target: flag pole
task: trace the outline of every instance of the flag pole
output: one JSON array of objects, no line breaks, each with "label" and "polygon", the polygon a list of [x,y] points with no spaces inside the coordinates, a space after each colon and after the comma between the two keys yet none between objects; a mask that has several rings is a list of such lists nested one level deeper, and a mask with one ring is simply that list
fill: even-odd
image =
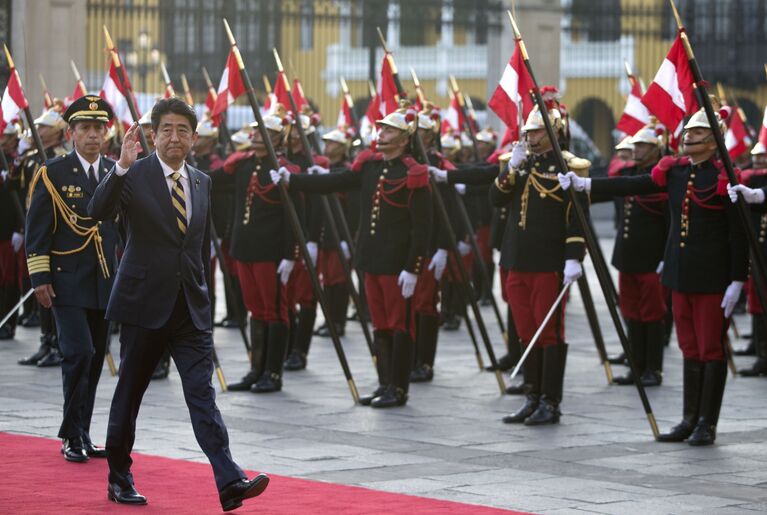
[{"label": "flag pole", "polygon": [[[601,253],[597,250],[598,242],[574,190],[568,188],[569,198],[574,212],[583,232],[586,245],[590,255],[605,298],[608,309],[631,370],[634,377],[639,378],[640,374],[636,366],[626,334],[616,305],[611,297],[608,285],[611,280],[607,266]],[[563,155],[556,135],[548,115],[548,110],[542,97],[525,45],[513,16],[507,11],[515,36],[527,70],[533,84],[532,94],[541,114],[545,129],[553,147],[554,154],[557,160],[559,172],[565,175],[568,171],[568,167]],[[657,424],[644,388],[640,381],[636,379],[635,384],[653,434],[656,439],[659,435]]]},{"label": "flag pole", "polygon": [[[303,230],[292,200],[284,184],[280,182],[278,188],[282,203],[285,207],[287,217],[299,245],[300,250],[324,316],[328,320],[332,320],[327,302],[321,287],[317,274],[306,245],[306,241]],[[243,81],[250,106],[257,123],[257,127],[267,150],[268,158],[272,167],[276,170],[280,167],[278,158],[267,129],[264,124],[259,103],[255,95],[255,91],[236,42],[226,19],[223,19],[225,30],[235,56],[241,77]],[[334,324],[328,324],[334,347],[355,403],[359,403],[359,393],[350,371],[347,359]],[[297,120],[300,126],[300,119]]]},{"label": "flag pole", "polygon": [[77,84],[83,96],[87,95],[87,90],[74,61],[72,59],[70,62],[73,73],[76,79]]},{"label": "flag pole", "polygon": [[[36,149],[38,153],[38,159],[41,164],[46,161],[46,156],[45,149],[34,122],[34,118],[32,114],[25,96],[26,107],[22,108],[31,132]],[[4,49],[7,61],[11,74],[15,75],[15,77],[23,91],[22,83],[18,71],[15,67],[14,63],[7,45],[4,45]]]}]

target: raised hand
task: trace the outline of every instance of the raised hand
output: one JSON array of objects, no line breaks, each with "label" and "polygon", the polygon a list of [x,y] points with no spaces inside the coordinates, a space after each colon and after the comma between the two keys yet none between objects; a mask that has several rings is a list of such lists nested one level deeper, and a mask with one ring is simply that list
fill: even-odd
[{"label": "raised hand", "polygon": [[139,154],[142,150],[140,138],[140,127],[135,121],[124,135],[120,156],[118,163],[120,168],[127,169],[135,162]]}]

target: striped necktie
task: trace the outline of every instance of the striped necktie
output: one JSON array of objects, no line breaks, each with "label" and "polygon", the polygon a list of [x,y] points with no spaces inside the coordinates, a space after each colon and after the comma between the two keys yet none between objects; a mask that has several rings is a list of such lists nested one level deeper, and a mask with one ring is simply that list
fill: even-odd
[{"label": "striped necktie", "polygon": [[187,227],[186,200],[183,188],[179,181],[180,181],[181,176],[180,172],[175,172],[171,175],[171,179],[174,181],[171,194],[174,210],[178,227],[183,237],[186,233]]}]

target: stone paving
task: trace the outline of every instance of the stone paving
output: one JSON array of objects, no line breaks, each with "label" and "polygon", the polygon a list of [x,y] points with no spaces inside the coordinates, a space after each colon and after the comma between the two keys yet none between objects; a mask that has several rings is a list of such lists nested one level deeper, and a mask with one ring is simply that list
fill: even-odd
[{"label": "stone paving", "polygon": [[[707,448],[655,443],[635,388],[608,385],[594,346],[579,296],[574,290],[568,309],[567,332],[570,344],[560,425],[536,428],[502,425],[500,418],[521,404],[521,397],[501,396],[493,374],[479,371],[466,330],[441,334],[433,383],[412,385],[409,404],[403,408],[379,411],[354,405],[330,340],[315,337],[306,371],[286,373],[283,391],[275,394],[219,393],[218,402],[228,427],[233,455],[243,467],[272,473],[469,503],[548,514],[577,513],[627,514],[704,512],[711,513],[767,512],[767,407],[765,379],[730,379],[726,390],[716,446]],[[60,370],[17,366],[16,361],[36,350],[38,329],[19,329],[16,341],[0,342],[0,431],[56,437],[62,404]],[[204,462],[191,429],[177,373],[173,369],[169,379],[152,383],[142,405],[135,448],[139,452]],[[678,422],[681,415],[681,355],[674,341],[666,352],[664,386],[647,391],[661,431]],[[365,394],[374,384],[375,373],[359,327],[350,322],[343,343],[357,387]],[[237,330],[215,329],[215,341],[226,378],[234,382],[247,370],[246,356]],[[97,443],[103,444],[109,405],[116,380],[106,369],[100,384],[91,434]],[[609,353],[618,353],[619,346],[592,269],[589,275]],[[502,353],[501,339],[490,308],[482,308],[497,355]],[[748,317],[742,315],[735,318],[741,332],[750,332]],[[611,254],[610,238],[601,240],[607,257]],[[748,366],[750,358],[735,358],[739,366]],[[112,349],[118,355],[119,344],[115,339]],[[613,367],[616,374],[624,373],[623,367]]]}]

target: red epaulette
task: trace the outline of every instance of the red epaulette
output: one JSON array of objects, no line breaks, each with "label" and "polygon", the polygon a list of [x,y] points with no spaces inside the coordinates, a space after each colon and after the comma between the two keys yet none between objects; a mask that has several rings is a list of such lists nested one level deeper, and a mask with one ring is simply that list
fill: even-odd
[{"label": "red epaulette", "polygon": [[377,153],[370,149],[366,149],[358,154],[353,163],[351,168],[353,172],[358,172],[362,169],[363,165],[369,161],[383,159],[382,154]]},{"label": "red epaulette", "polygon": [[401,160],[407,168],[407,185],[408,189],[415,189],[428,186],[429,182],[429,174],[427,165],[419,163],[411,156],[403,156]]},{"label": "red epaulette", "polygon": [[489,164],[499,164],[500,156],[510,151],[511,149],[511,144],[503,146],[496,149],[485,161]]},{"label": "red epaulette", "polygon": [[[729,183],[729,178],[723,163],[721,160],[716,159],[712,162],[719,172],[718,179],[716,194],[720,196],[727,196],[727,186]],[[738,168],[734,168],[734,172],[736,177],[737,184],[742,182],[741,172]]]},{"label": "red epaulette", "polygon": [[289,161],[283,156],[279,156],[278,159],[280,167],[285,167],[291,174],[295,174],[300,173],[300,167],[297,165]]},{"label": "red epaulette", "polygon": [[319,155],[316,154],[312,156],[315,164],[316,165],[320,166],[326,169],[330,169],[330,162],[327,156]]},{"label": "red epaulette", "polygon": [[223,166],[224,172],[230,175],[234,173],[236,167],[239,162],[250,158],[255,155],[255,151],[237,151],[229,155],[225,161]]},{"label": "red epaulette", "polygon": [[672,167],[689,165],[690,161],[689,157],[685,156],[680,157],[666,156],[660,160],[652,170],[651,177],[654,183],[661,187],[665,187],[667,183],[667,176],[668,172]]},{"label": "red epaulette", "polygon": [[749,185],[752,178],[767,175],[767,169],[747,169],[742,171],[740,176],[742,184]]},{"label": "red epaulette", "polygon": [[636,162],[632,160],[625,161],[618,159],[613,159],[610,163],[608,169],[608,177],[616,177],[620,176],[620,172],[625,169],[636,166]]},{"label": "red epaulette", "polygon": [[438,152],[434,152],[434,154],[438,159],[439,164],[439,168],[443,169],[447,171],[452,171],[456,169],[455,165],[445,157],[442,153]]}]

